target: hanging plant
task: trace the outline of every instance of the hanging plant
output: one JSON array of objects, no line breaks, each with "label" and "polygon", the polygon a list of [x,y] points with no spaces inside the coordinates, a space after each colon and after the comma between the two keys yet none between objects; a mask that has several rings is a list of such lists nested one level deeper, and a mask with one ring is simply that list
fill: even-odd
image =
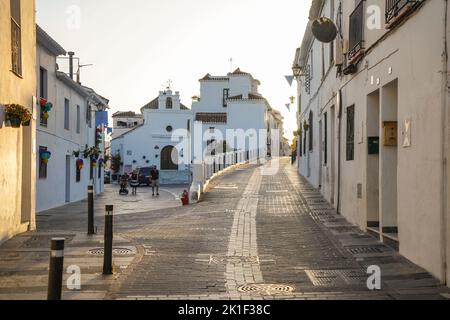
[{"label": "hanging plant", "polygon": [[96,145],[97,145],[101,144],[103,140],[102,135],[102,130],[101,128],[97,128],[96,131]]},{"label": "hanging plant", "polygon": [[81,152],[79,149],[78,151],[74,151],[73,154],[74,157],[79,158]]},{"label": "hanging plant", "polygon": [[23,123],[24,125],[29,124],[32,118],[32,114],[31,113],[27,108],[17,104],[10,104],[5,106],[5,117],[7,121],[11,124],[11,127],[16,128],[20,128],[20,127]]},{"label": "hanging plant", "polygon": [[82,170],[84,166],[84,162],[83,159],[78,159],[76,162],[76,166],[78,171],[81,171]]},{"label": "hanging plant", "polygon": [[88,151],[88,153],[92,160],[93,159],[98,160],[100,156],[100,152],[101,153],[99,148],[95,146],[96,147],[91,147]]},{"label": "hanging plant", "polygon": [[103,158],[100,158],[98,161],[99,166],[103,168],[104,167],[104,163],[105,163]]},{"label": "hanging plant", "polygon": [[93,168],[96,168],[97,166],[97,160],[93,159],[92,158],[91,163]]},{"label": "hanging plant", "polygon": [[40,154],[40,158],[44,164],[48,164],[49,161],[51,157],[51,153],[52,152],[44,150],[46,151],[41,151]]}]

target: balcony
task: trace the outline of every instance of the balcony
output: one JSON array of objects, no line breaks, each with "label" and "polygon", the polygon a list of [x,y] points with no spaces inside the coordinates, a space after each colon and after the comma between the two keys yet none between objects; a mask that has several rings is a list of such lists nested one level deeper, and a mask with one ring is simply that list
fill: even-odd
[{"label": "balcony", "polygon": [[361,0],[355,9],[350,16],[350,22],[349,45],[348,58],[351,63],[355,62],[364,52],[364,4],[365,0]]},{"label": "balcony", "polygon": [[422,0],[386,0],[386,10],[385,14],[387,29],[391,28],[396,25],[399,21],[424,1]]}]

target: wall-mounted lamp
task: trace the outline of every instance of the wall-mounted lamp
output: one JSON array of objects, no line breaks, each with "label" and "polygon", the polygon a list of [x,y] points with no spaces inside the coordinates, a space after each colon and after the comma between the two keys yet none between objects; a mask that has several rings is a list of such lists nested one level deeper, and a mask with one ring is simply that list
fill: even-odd
[{"label": "wall-mounted lamp", "polygon": [[296,79],[298,80],[301,76],[302,69],[301,67],[297,62],[292,68],[293,74],[295,78]]}]

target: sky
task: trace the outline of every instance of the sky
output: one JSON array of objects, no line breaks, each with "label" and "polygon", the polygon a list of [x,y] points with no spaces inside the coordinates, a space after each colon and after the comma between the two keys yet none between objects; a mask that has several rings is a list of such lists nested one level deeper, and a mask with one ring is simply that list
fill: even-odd
[{"label": "sky", "polygon": [[215,75],[225,75],[233,69],[240,68],[261,81],[260,92],[266,97],[273,108],[281,111],[285,119],[286,136],[291,139],[296,126],[296,103],[289,112],[285,106],[296,93],[295,81],[291,88],[283,76],[293,74],[291,69],[296,47],[300,46],[307,20],[311,0],[114,0],[37,0],[37,23],[53,38],[68,51],[73,51],[83,64],[94,64],[81,69],[81,82],[110,100],[111,113],[118,111],[132,111],[139,112],[140,108],[153,99],[166,87],[170,78],[174,91],[180,91],[182,103],[190,107],[192,96],[199,95],[200,87],[198,80],[208,73]]}]

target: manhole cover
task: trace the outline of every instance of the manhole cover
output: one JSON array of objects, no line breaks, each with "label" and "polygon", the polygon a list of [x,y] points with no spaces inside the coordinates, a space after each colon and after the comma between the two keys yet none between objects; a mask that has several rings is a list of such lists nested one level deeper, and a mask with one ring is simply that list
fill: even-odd
[{"label": "manhole cover", "polygon": [[[114,248],[113,251],[113,255],[132,255],[134,254],[132,250],[125,248]],[[89,250],[89,254],[94,255],[104,255],[104,248],[95,248],[97,249],[93,249]]]},{"label": "manhole cover", "polygon": [[348,251],[353,254],[374,254],[383,253],[385,248],[386,247],[378,246],[363,246],[359,247],[353,247],[347,248]]},{"label": "manhole cover", "polygon": [[367,276],[360,270],[305,270],[306,274],[314,286],[321,287],[338,287],[344,285],[357,285],[364,284],[367,278]]},{"label": "manhole cover", "polygon": [[243,293],[257,294],[268,295],[280,295],[292,293],[295,291],[295,288],[292,286],[281,284],[253,284],[251,285],[245,285],[238,288],[238,292]]}]

